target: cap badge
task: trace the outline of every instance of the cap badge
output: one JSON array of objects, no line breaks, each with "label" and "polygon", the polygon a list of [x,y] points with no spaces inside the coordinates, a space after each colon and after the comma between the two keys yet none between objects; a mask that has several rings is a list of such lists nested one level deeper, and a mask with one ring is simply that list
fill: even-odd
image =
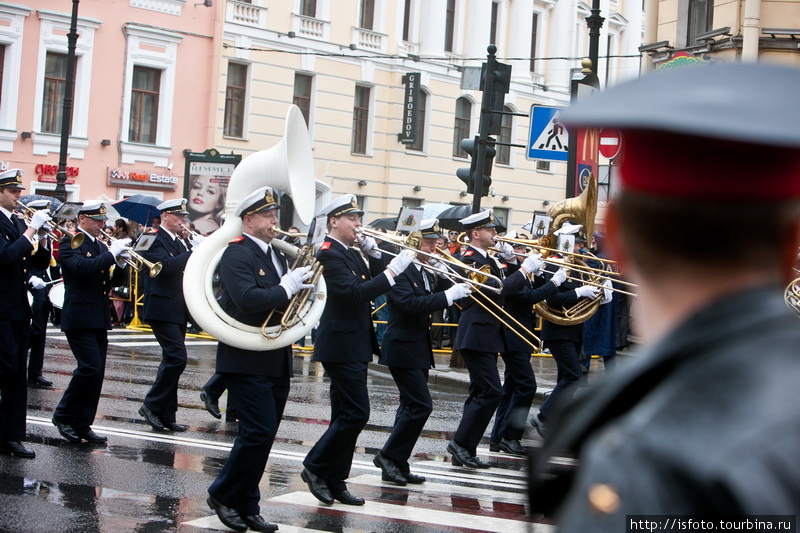
[{"label": "cap badge", "polygon": [[351,200],[350,204],[352,208],[357,209],[359,209],[359,207],[356,201],[355,197],[354,196]]},{"label": "cap badge", "polygon": [[275,202],[274,197],[271,190],[267,188],[264,199],[267,204],[274,204]]},{"label": "cap badge", "polygon": [[101,203],[99,209],[99,214],[101,215],[105,215],[107,214],[107,210],[105,204],[103,203]]},{"label": "cap badge", "polygon": [[184,199],[182,202],[180,207],[181,211],[186,211],[187,209],[187,201]]}]

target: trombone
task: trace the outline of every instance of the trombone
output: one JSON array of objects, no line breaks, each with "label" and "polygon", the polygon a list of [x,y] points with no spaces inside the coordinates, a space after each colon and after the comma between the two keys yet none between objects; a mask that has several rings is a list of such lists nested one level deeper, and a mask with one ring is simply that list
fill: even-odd
[{"label": "trombone", "polygon": [[[70,232],[67,228],[52,221],[49,221],[40,231],[55,241],[59,241],[60,237],[54,232],[57,230],[63,234],[70,237],[70,245],[73,250],[80,247],[84,240],[85,236],[82,232]],[[37,211],[20,201],[16,202],[22,209],[20,212],[24,219],[28,222],[30,222],[32,215]]]},{"label": "trombone", "polygon": [[[163,265],[159,262],[154,263],[149,261],[132,249],[128,251],[129,257],[123,259],[124,262],[136,270],[140,269],[138,262],[140,262],[148,269],[149,277],[154,278],[161,272]],[[111,243],[118,239],[108,236],[104,239],[101,232],[101,236],[97,238],[106,245],[110,250]]]},{"label": "trombone", "polygon": [[[485,289],[498,293],[502,292],[502,281],[497,277],[487,272],[476,269],[462,263],[449,256],[444,258],[441,250],[436,250],[436,253],[430,253],[424,252],[418,249],[421,236],[418,232],[413,233],[407,237],[396,236],[373,231],[366,228],[359,228],[355,231],[374,238],[391,242],[399,247],[413,251],[418,254],[444,262],[449,262],[464,270],[470,272],[477,277],[482,277],[483,281],[479,281],[480,278],[475,279],[457,274],[451,270],[448,276],[461,282],[466,282]],[[484,282],[490,279],[495,281],[498,286],[489,285]],[[421,264],[429,270],[433,270],[439,272],[430,265],[423,263]],[[384,250],[380,250],[393,256],[398,254]]]}]

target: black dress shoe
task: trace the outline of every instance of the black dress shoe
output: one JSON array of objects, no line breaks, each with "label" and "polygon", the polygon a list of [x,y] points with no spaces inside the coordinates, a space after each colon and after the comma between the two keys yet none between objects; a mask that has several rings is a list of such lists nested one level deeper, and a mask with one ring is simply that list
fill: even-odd
[{"label": "black dress shoe", "polygon": [[139,409],[138,413],[143,416],[148,423],[156,430],[163,431],[165,428],[163,424],[155,413],[143,404]]},{"label": "black dress shoe", "polygon": [[475,456],[474,456],[464,465],[474,468],[486,469],[491,467],[491,464],[482,460]]},{"label": "black dress shoe", "polygon": [[35,458],[35,452],[24,447],[20,442],[14,441],[0,442],[0,453],[17,457],[31,459]]},{"label": "black dress shoe", "polygon": [[333,504],[334,499],[329,489],[324,481],[311,472],[306,469],[304,469],[301,474],[301,478],[308,486],[310,491],[318,500],[327,505]]},{"label": "black dress shoe", "polygon": [[512,440],[502,439],[499,445],[500,450],[512,455],[519,456],[527,456],[525,449],[521,445],[520,440]]},{"label": "black dress shoe", "polygon": [[227,527],[238,532],[243,532],[247,530],[247,525],[237,511],[220,503],[209,495],[207,499],[207,503],[216,514],[222,523]]},{"label": "black dress shoe", "polygon": [[57,428],[59,432],[67,441],[75,443],[79,443],[81,440],[76,431],[72,426],[62,423],[58,421],[53,416],[52,422]]},{"label": "black dress shoe", "polygon": [[204,404],[206,410],[214,417],[221,420],[221,413],[219,408],[218,401],[210,397],[207,392],[203,391],[200,395],[201,400]]},{"label": "black dress shoe", "polygon": [[52,387],[53,382],[44,378],[42,375],[32,379],[27,379],[27,385],[35,388],[47,389]]},{"label": "black dress shoe", "polygon": [[352,494],[346,488],[344,490],[333,492],[333,497],[340,502],[347,505],[352,505],[357,506],[364,505],[365,501],[363,498],[357,497]]},{"label": "black dress shoe", "polygon": [[407,480],[396,465],[392,460],[384,456],[380,452],[374,457],[373,462],[382,472],[382,480],[392,482],[403,487],[407,484]]},{"label": "black dress shoe", "polygon": [[468,451],[464,448],[456,443],[455,441],[451,441],[447,446],[447,451],[452,454],[452,463],[456,466],[462,466],[466,465],[472,457]]},{"label": "black dress shoe", "polygon": [[409,472],[403,472],[402,474],[406,480],[410,484],[421,484],[425,482],[426,478],[422,476],[413,474]]},{"label": "black dress shoe", "polygon": [[499,452],[501,451],[500,444],[496,442],[490,442],[489,448],[490,452]]},{"label": "black dress shoe", "polygon": [[539,435],[543,439],[547,437],[547,429],[545,423],[541,419],[538,414],[530,418],[530,423]]},{"label": "black dress shoe", "polygon": [[270,533],[278,530],[279,529],[277,524],[269,523],[260,515],[253,515],[251,516],[241,516],[242,520],[251,530],[261,532]]},{"label": "black dress shoe", "polygon": [[165,430],[176,432],[184,432],[188,429],[186,426],[173,422],[162,422]]},{"label": "black dress shoe", "polygon": [[81,432],[75,432],[81,439],[85,440],[90,443],[95,444],[101,444],[107,442],[107,437],[99,435],[91,429]]}]

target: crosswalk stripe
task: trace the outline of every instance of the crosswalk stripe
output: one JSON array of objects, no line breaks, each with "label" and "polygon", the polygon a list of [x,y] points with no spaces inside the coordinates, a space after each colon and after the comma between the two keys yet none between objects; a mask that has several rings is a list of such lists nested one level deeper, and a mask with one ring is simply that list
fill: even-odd
[{"label": "crosswalk stripe", "polygon": [[[498,501],[513,502],[523,504],[527,502],[527,494],[520,492],[514,492],[456,485],[430,482],[434,479],[449,479],[442,476],[426,475],[427,480],[424,484],[416,485],[407,485],[403,487],[382,481],[381,476],[367,474],[348,479],[348,485],[356,484],[380,487],[391,487],[400,490],[409,490],[427,493],[435,493],[459,496],[471,496]],[[415,474],[419,471],[414,469]]]},{"label": "crosswalk stripe", "polygon": [[[181,525],[186,525],[198,528],[203,528],[226,531],[231,531],[230,529],[223,525],[215,514],[213,515],[181,523]],[[320,530],[304,528],[301,528],[281,523],[278,523],[280,533],[326,533]]]},{"label": "crosswalk stripe", "polygon": [[322,507],[317,499],[308,492],[294,492],[274,497],[267,501],[274,503],[307,506],[345,513],[372,516],[392,520],[404,520],[412,523],[478,530],[489,532],[518,533],[553,533],[556,527],[548,525],[484,515],[466,514],[458,512],[419,508],[419,507],[368,501],[362,506],[344,506],[337,504],[331,507]]}]

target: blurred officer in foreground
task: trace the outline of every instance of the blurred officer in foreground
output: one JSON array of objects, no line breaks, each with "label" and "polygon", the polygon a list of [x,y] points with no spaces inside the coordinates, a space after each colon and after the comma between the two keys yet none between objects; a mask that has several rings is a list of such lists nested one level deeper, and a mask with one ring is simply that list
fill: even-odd
[{"label": "blurred officer in foreground", "polygon": [[78,443],[84,440],[93,444],[105,444],[107,438],[94,432],[91,428],[97,410],[104,378],[108,342],[107,331],[112,329],[109,296],[110,289],[123,283],[127,276],[125,259],[129,251],[129,239],[116,240],[107,245],[99,240],[106,220],[106,207],[101,201],[85,202],[78,212],[78,231],[83,232],[85,237],[81,245],[73,250],[70,244],[70,237],[65,235],[60,242],[60,257],[65,288],[65,293],[61,325],[77,363],[71,379],[53,415],[52,421],[62,436],[70,442]]},{"label": "blurred officer in foreground", "polygon": [[[240,421],[239,432],[229,456],[218,476],[209,488],[207,502],[223,524],[235,531],[253,530],[263,532],[274,532],[279,526],[268,522],[260,515],[260,494],[259,487],[290,390],[290,378],[293,374],[291,346],[265,351],[246,350],[219,342],[217,352],[216,371],[223,376],[231,398],[236,402]],[[242,200],[235,214],[242,219],[243,234],[230,242],[222,255],[219,268],[220,278],[224,292],[220,303],[225,312],[233,318],[251,326],[260,326],[270,310],[284,311],[290,300],[298,291],[311,286],[305,282],[311,275],[307,266],[288,271],[286,257],[271,244],[277,235],[273,229],[278,223],[277,211],[279,206],[270,187],[261,187]],[[164,217],[162,226],[168,222]]]},{"label": "blurred officer in foreground", "polygon": [[[183,223],[188,213],[186,199],[180,198],[165,201],[158,205],[162,221],[158,228],[147,233],[155,235],[155,239],[147,250],[142,250],[141,255],[151,263],[161,263],[161,270],[156,277],[144,276],[145,284],[143,319],[149,323],[162,350],[162,359],[152,386],[146,395],[138,412],[154,429],[182,432],[187,428],[176,421],[179,379],[187,363],[187,352],[185,342],[188,315],[183,294],[183,272],[191,253],[189,248],[181,236]],[[198,246],[203,237],[197,235],[193,242]]]},{"label": "blurred officer in foreground", "polygon": [[31,312],[26,293],[29,281],[29,262],[36,268],[45,268],[51,253],[43,245],[33,254],[34,243],[38,241],[37,232],[51,219],[46,211],[38,211],[31,216],[27,229],[25,222],[14,213],[22,190],[22,170],[12,169],[0,174],[0,295],[0,397],[0,453],[23,458],[35,458],[35,452],[24,447],[21,442],[25,440],[27,404],[26,364]]},{"label": "blurred officer in foreground", "polygon": [[[629,514],[718,516],[751,514],[796,515],[800,512],[800,463],[797,459],[797,444],[800,440],[800,411],[796,393],[800,375],[800,326],[782,298],[800,242],[800,108],[797,104],[800,70],[760,64],[717,64],[656,73],[609,90],[575,106],[562,116],[567,126],[616,127],[623,132],[622,191],[605,216],[611,253],[638,286],[634,312],[644,351],[636,361],[618,371],[553,418],[552,433],[533,466],[532,511],[557,511],[561,532],[625,532]],[[547,476],[546,460],[555,454],[574,453],[579,466],[572,475]]]}]

